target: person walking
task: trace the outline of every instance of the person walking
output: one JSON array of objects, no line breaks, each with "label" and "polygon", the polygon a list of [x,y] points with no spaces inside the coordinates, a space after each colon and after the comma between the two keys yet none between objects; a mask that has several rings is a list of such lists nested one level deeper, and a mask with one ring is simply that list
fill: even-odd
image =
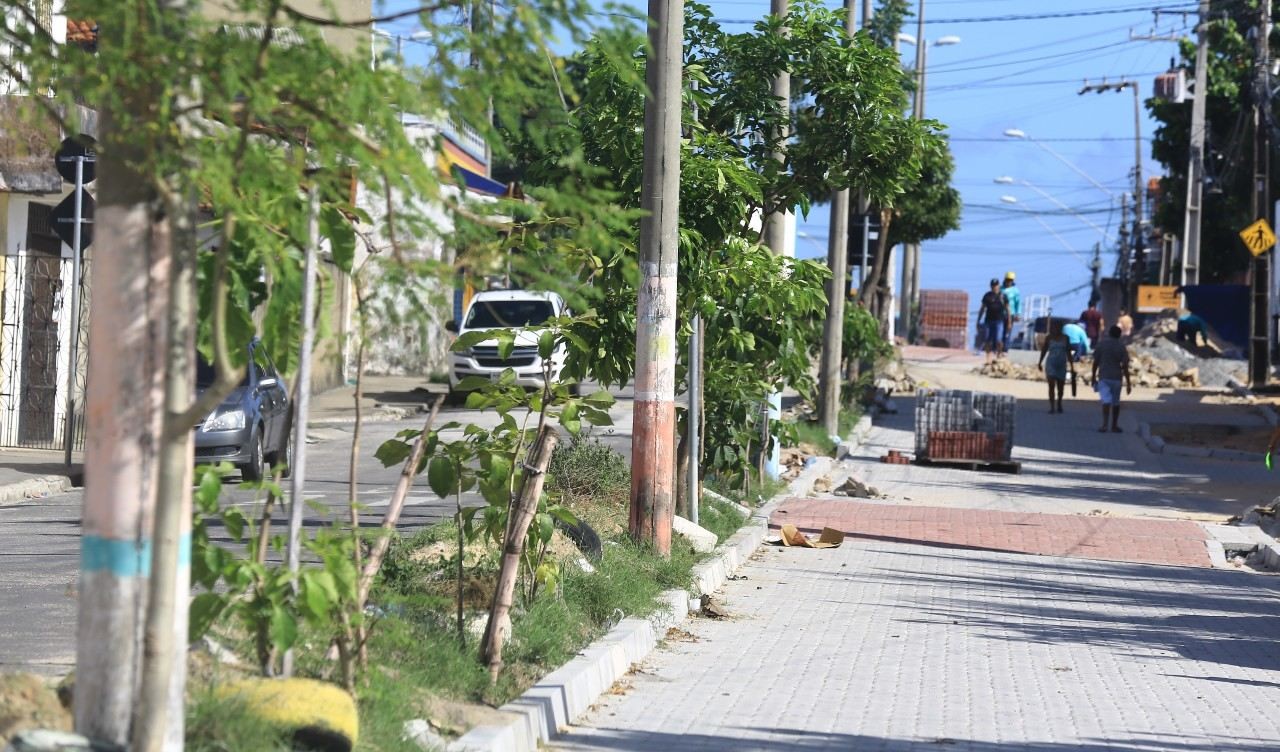
[{"label": "person walking", "polygon": [[1042,346],[1038,368],[1044,372],[1048,385],[1050,414],[1063,413],[1063,400],[1068,369],[1073,383],[1077,375],[1070,355],[1070,341],[1062,332],[1062,324],[1054,322]]},{"label": "person walking", "polygon": [[1082,312],[1079,319],[1084,328],[1092,347],[1097,347],[1101,335],[1104,329],[1105,323],[1104,319],[1101,313],[1097,308],[1097,301],[1091,299],[1086,310]]},{"label": "person walking", "polygon": [[1013,325],[1021,320],[1022,308],[1022,300],[1020,291],[1015,283],[1015,275],[1014,271],[1008,271],[1005,276],[1001,292],[1005,299],[1009,314],[1008,321],[1004,335],[1003,350],[1008,351],[1013,332]]},{"label": "person walking", "polygon": [[1099,394],[1102,407],[1102,425],[1098,432],[1121,432],[1118,423],[1121,395],[1121,383],[1123,379],[1126,393],[1131,394],[1132,390],[1130,367],[1130,356],[1127,349],[1120,340],[1121,330],[1119,326],[1111,326],[1107,337],[1100,342],[1093,356],[1092,367],[1092,381]]},{"label": "person walking", "polygon": [[982,298],[978,315],[978,323],[985,334],[984,348],[987,364],[999,358],[1003,350],[1005,332],[1009,324],[1009,312],[1006,299],[1001,293],[999,280],[993,278],[990,282],[990,289]]}]

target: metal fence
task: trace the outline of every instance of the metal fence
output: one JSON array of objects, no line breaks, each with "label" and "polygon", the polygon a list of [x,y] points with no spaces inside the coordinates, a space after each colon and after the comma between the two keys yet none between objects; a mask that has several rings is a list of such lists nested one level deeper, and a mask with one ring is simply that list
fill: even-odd
[{"label": "metal fence", "polygon": [[[80,450],[84,447],[84,376],[87,365],[87,264],[81,266],[81,279],[79,343],[74,364],[69,363],[71,356],[70,288],[73,267],[70,260],[38,253],[0,254],[0,447],[63,449],[67,429],[72,430],[73,448]],[[68,424],[66,407],[68,387],[74,396],[73,420]]]}]

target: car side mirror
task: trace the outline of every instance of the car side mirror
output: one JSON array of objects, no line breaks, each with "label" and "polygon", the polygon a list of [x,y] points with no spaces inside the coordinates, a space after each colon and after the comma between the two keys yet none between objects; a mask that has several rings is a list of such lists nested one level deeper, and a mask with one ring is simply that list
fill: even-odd
[{"label": "car side mirror", "polygon": [[459,332],[459,328],[458,324],[456,320],[450,320],[445,323],[444,327],[446,331],[456,334]]},{"label": "car side mirror", "polygon": [[274,377],[268,377],[260,380],[258,385],[261,387],[275,387],[278,383],[278,379]]}]

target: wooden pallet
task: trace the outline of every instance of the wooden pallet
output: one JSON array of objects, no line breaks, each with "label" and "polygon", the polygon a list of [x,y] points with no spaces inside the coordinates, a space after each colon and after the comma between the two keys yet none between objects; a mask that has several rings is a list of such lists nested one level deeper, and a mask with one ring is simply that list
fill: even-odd
[{"label": "wooden pallet", "polygon": [[952,467],[974,471],[996,472],[1010,474],[1020,474],[1022,464],[1018,461],[1005,460],[957,459],[932,459],[924,457],[919,457],[915,460],[915,464],[923,466]]}]

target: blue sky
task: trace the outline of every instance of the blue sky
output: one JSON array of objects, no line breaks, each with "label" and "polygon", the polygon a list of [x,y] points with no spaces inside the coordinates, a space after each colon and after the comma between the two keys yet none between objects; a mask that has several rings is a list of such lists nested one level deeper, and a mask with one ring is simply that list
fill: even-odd
[{"label": "blue sky", "polygon": [[[1150,8],[1195,10],[1193,0],[1142,3],[1135,0],[1077,0],[1067,3],[1044,0],[928,0],[926,8],[926,39],[959,36],[960,44],[929,48],[926,115],[947,125],[956,161],[955,183],[966,203],[960,229],[923,246],[922,287],[984,292],[988,279],[1014,269],[1023,293],[1053,295],[1053,309],[1060,315],[1076,315],[1085,305],[1089,277],[1086,262],[1101,234],[1027,186],[995,184],[992,179],[1002,176],[1030,182],[1113,234],[1119,222],[1119,193],[1131,190],[1134,158],[1132,92],[1078,95],[1084,81],[1137,80],[1142,98],[1150,96],[1155,75],[1167,69],[1178,48],[1173,41],[1130,41],[1130,34],[1164,36],[1190,34],[1195,15],[1161,14],[1158,26]],[[768,12],[769,0],[713,0],[707,4],[729,30],[744,30]],[[825,257],[829,210],[822,205],[799,220],[798,256]],[[1013,127],[1062,156],[1111,193],[1112,197],[1036,143],[1002,136]],[[1066,13],[1089,14],[1057,18],[967,22],[963,19]],[[1161,173],[1150,157],[1149,140],[1143,141],[1144,179]],[[1104,244],[1103,273],[1108,276],[1115,263],[1114,243]],[[1148,140],[1155,127],[1142,108],[1141,135]],[[1055,212],[1036,219],[1017,210]],[[903,45],[903,56],[913,60],[914,48]],[[915,36],[914,17],[903,30]],[[1017,204],[1002,204],[1001,196],[1015,197]],[[642,14],[643,4],[631,3]]]}]

